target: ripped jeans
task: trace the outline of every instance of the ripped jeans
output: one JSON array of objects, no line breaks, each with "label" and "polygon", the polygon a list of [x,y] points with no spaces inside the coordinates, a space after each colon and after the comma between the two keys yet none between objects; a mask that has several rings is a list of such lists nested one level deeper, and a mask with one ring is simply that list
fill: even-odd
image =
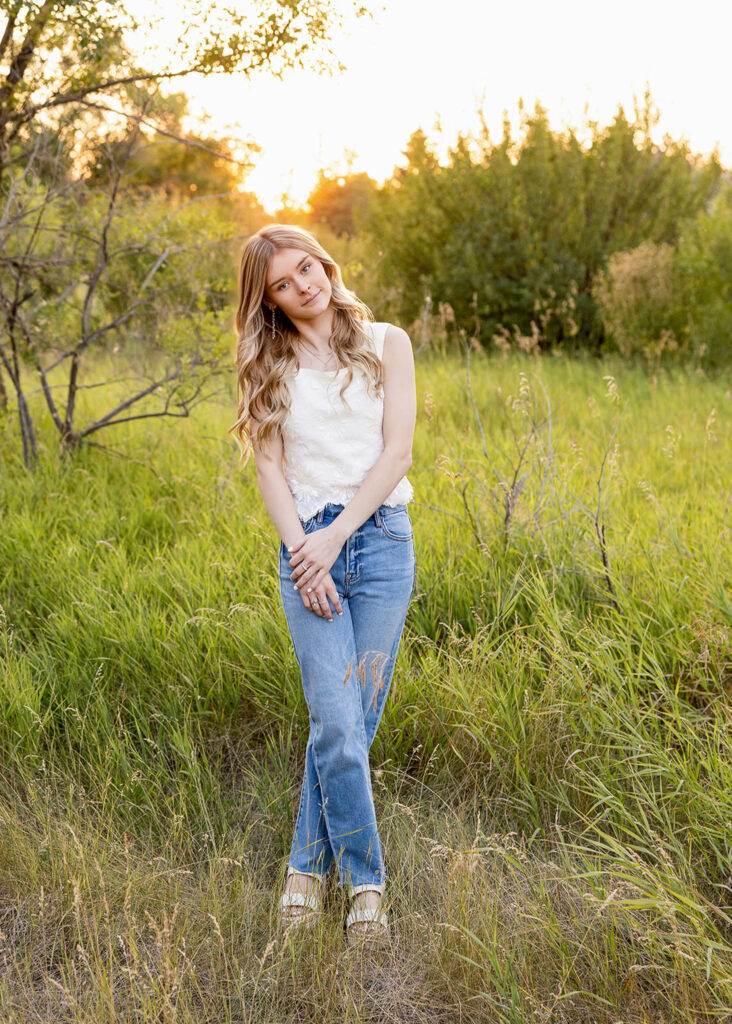
[{"label": "ripped jeans", "polygon": [[[375,814],[368,753],[381,718],[408,609],[415,586],[416,566],[412,524],[405,504],[394,506],[381,505],[346,541],[330,571],[343,608],[343,616],[334,613],[332,622],[306,609],[290,575],[289,553],[281,541],[279,555],[280,595],[301,674],[310,723],[301,798],[289,859],[292,869],[323,877],[335,860],[340,883],[352,887],[384,886],[385,868]],[[302,524],[306,534],[330,525],[345,506],[330,503]]]}]

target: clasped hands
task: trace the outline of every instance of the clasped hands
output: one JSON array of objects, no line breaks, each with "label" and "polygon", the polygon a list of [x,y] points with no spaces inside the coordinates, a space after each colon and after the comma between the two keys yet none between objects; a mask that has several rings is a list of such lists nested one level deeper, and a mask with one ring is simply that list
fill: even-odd
[{"label": "clasped hands", "polygon": [[333,618],[329,600],[338,614],[342,615],[342,608],[330,570],[337,558],[343,545],[343,541],[332,524],[324,528],[309,534],[298,544],[288,549],[290,565],[293,570],[290,577],[294,582],[295,589],[299,591],[305,607],[332,622]]}]

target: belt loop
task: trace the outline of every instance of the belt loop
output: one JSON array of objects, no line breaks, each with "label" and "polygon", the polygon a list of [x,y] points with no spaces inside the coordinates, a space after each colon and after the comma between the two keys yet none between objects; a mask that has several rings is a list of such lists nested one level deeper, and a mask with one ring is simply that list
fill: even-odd
[{"label": "belt loop", "polygon": [[382,516],[379,507],[374,511],[373,516],[374,522],[377,527],[381,527],[382,523]]},{"label": "belt loop", "polygon": [[322,508],[316,513],[316,525],[322,525],[325,510],[326,509]]}]

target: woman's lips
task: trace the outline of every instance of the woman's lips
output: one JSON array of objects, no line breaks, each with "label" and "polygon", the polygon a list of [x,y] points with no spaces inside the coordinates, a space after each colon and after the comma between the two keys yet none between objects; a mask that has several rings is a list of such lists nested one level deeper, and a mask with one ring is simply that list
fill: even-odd
[{"label": "woman's lips", "polygon": [[317,298],[320,293],[320,289],[303,304],[304,306],[309,304],[316,298]]}]

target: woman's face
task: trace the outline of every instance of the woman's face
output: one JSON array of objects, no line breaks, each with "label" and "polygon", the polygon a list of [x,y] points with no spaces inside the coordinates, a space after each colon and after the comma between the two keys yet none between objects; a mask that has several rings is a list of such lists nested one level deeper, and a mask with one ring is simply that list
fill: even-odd
[{"label": "woman's face", "polygon": [[315,257],[299,249],[285,248],[277,251],[270,260],[266,280],[265,301],[269,306],[273,304],[279,307],[293,322],[314,319],[323,313],[329,306],[332,292],[331,284],[322,263]]}]

